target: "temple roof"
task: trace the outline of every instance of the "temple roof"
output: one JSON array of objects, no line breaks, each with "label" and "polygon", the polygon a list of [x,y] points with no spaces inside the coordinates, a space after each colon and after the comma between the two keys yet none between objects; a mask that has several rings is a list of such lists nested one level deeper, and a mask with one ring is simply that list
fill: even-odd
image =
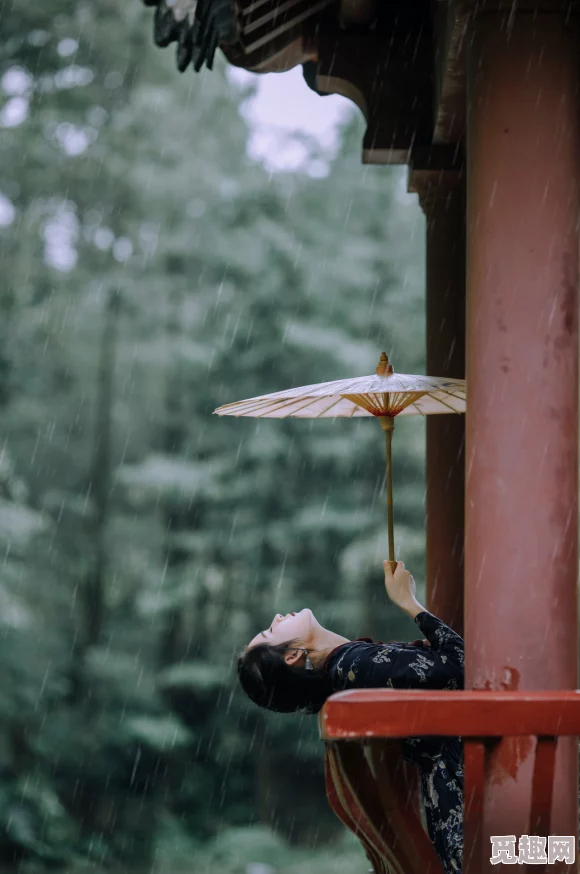
[{"label": "temple roof", "polygon": [[154,40],[159,47],[166,47],[175,41],[177,67],[182,72],[191,64],[196,71],[200,70],[204,63],[211,69],[216,49],[221,44],[235,43],[238,37],[237,14],[234,0],[143,0],[145,6],[155,6],[154,27]]},{"label": "temple roof", "polygon": [[465,130],[465,43],[470,17],[490,0],[262,0],[143,0],[146,6],[155,6],[154,38],[159,47],[176,43],[177,67],[183,72],[190,64],[197,72],[205,65],[211,69],[218,46],[229,63],[255,72],[280,72],[302,64],[307,84],[320,94],[341,94],[357,104],[369,124],[363,145],[364,163],[408,163],[415,169],[454,171],[460,163]]},{"label": "temple roof", "polygon": [[308,60],[313,53],[304,46],[306,29],[312,32],[321,12],[332,5],[336,6],[336,0],[142,0],[146,6],[155,6],[154,39],[157,45],[164,47],[175,41],[177,67],[182,72],[190,65],[198,72],[204,64],[211,69],[216,49],[220,46],[230,63],[250,69],[263,70],[285,69]]}]

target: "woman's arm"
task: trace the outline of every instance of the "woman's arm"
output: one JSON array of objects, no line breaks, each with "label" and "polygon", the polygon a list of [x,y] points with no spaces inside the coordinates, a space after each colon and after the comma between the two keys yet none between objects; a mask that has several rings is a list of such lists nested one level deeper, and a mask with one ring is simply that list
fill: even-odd
[{"label": "woman's arm", "polygon": [[416,584],[410,572],[406,570],[403,562],[398,562],[394,574],[392,571],[390,561],[384,561],[385,587],[389,598],[407,614],[411,619],[415,620],[420,613],[426,610],[418,601],[416,597]]},{"label": "woman's arm", "polygon": [[413,577],[405,568],[403,563],[399,562],[393,575],[389,562],[384,562],[385,586],[389,596],[418,626],[431,645],[430,654],[418,659],[419,664],[411,659],[397,659],[400,682],[412,682],[415,678],[408,673],[408,668],[417,676],[420,684],[427,684],[432,688],[462,688],[464,675],[464,640],[441,620],[429,613],[418,601],[415,594],[416,586]]},{"label": "woman's arm", "polygon": [[415,597],[415,581],[401,562],[392,575],[389,563],[385,561],[385,584],[389,598],[414,620],[432,646],[423,648],[410,646],[405,648],[395,645],[378,645],[356,642],[345,648],[331,671],[336,691],[354,688],[386,688],[461,689],[464,685],[464,646],[463,639],[438,618],[427,612]]},{"label": "woman's arm", "polygon": [[404,563],[399,562],[393,575],[390,562],[384,561],[385,585],[387,593],[393,602],[415,621],[431,645],[433,650],[456,657],[456,649],[461,649],[461,667],[463,668],[463,653],[464,643],[462,638],[441,620],[426,611],[416,598],[416,584],[410,572],[405,569]]}]

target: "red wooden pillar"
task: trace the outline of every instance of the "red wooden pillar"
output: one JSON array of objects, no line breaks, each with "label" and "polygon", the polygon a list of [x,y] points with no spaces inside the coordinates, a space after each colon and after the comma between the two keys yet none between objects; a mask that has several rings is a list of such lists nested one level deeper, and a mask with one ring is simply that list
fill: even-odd
[{"label": "red wooden pillar", "polygon": [[[577,30],[558,10],[550,12],[481,13],[473,20],[468,49],[467,224],[467,358],[468,406],[466,425],[466,689],[552,690],[577,688],[578,458],[578,164],[580,157]],[[528,834],[533,741],[524,738],[501,745],[486,775],[486,797],[482,828],[484,847],[490,848],[489,835]],[[578,757],[576,739],[559,739],[550,834],[575,835],[577,830]],[[487,869],[469,853],[475,823],[467,809],[465,819],[466,873]]]},{"label": "red wooden pillar", "polygon": [[[427,374],[442,377],[465,378],[465,213],[462,177],[458,171],[427,171],[411,170],[411,188],[419,193],[420,202],[426,216],[426,344]],[[427,416],[426,477],[426,557],[427,609],[463,635],[464,541],[464,466],[465,416]]]}]

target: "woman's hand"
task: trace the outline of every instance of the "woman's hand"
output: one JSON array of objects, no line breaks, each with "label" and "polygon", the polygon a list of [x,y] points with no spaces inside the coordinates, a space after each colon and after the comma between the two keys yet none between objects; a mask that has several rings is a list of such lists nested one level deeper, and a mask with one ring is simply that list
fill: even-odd
[{"label": "woman's hand", "polygon": [[410,572],[406,570],[403,562],[398,562],[393,575],[389,561],[384,561],[385,583],[385,587],[388,595],[391,600],[413,619],[421,612],[425,609],[416,599],[416,584]]}]

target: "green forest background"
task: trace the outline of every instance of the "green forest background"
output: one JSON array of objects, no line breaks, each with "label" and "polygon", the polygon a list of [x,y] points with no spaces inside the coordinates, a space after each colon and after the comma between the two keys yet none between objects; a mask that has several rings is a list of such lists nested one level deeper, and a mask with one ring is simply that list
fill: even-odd
[{"label": "green forest background", "polygon": [[[349,638],[413,639],[417,628],[386,602],[382,566],[386,551],[383,435],[374,421],[262,421],[211,417],[218,405],[291,386],[372,373],[384,348],[399,371],[424,373],[424,222],[418,206],[405,200],[403,169],[361,166],[362,119],[356,113],[341,131],[341,145],[325,179],[301,173],[271,173],[245,156],[249,130],[240,108],[252,93],[229,82],[224,62],[198,75],[176,73],[172,53],[152,46],[152,14],[137,1],[17,0],[0,6],[0,250],[2,293],[0,297],[0,866],[2,871],[102,871],[228,874],[355,874],[369,869],[361,849],[326,806],[322,749],[314,717],[269,715],[248,704],[236,686],[232,660],[240,647],[270,622],[274,613],[311,607],[321,622]],[[397,425],[394,447],[397,545],[421,587],[424,574],[424,423],[413,417]]]}]

